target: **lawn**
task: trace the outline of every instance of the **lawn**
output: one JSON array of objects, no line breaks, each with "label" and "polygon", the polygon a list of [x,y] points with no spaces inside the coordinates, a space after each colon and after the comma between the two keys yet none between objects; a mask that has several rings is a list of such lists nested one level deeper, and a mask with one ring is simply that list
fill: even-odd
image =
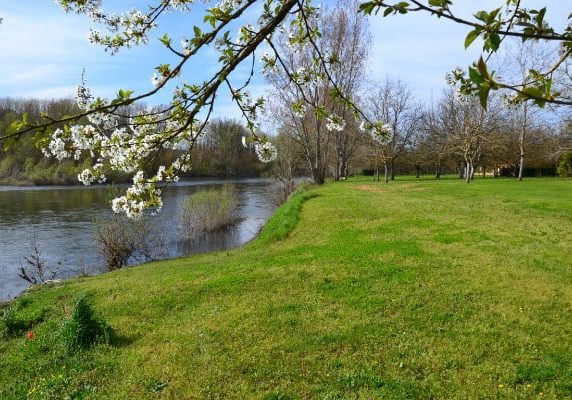
[{"label": "lawn", "polygon": [[[333,182],[298,195],[276,213],[259,239],[240,249],[146,264],[95,277],[72,280],[58,286],[35,289],[11,304],[17,326],[12,336],[0,333],[0,398],[173,399],[572,399],[572,179],[527,179],[523,182],[501,179],[479,179],[468,185],[457,179],[400,179],[387,185],[364,178],[352,178],[344,182]],[[61,328],[79,295],[86,294],[96,310],[116,332],[111,343],[71,352],[62,345]]]}]

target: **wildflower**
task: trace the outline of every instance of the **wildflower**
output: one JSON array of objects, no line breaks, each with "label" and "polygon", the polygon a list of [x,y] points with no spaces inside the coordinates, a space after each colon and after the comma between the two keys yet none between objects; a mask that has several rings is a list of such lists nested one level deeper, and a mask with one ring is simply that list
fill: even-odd
[{"label": "wildflower", "polygon": [[27,334],[28,341],[29,340],[33,340],[34,336],[32,331],[29,331]]}]

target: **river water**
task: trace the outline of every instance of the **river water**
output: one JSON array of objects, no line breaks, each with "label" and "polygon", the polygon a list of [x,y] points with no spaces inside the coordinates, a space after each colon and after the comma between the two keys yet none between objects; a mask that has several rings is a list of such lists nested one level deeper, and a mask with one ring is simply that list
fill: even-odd
[{"label": "river water", "polygon": [[[97,252],[93,238],[95,227],[94,220],[111,216],[109,188],[102,186],[72,186],[12,187],[0,186],[0,301],[12,298],[28,287],[28,283],[16,275],[20,268],[26,265],[25,257],[34,254],[34,242],[47,266],[53,266],[61,262],[58,278],[66,278],[82,273],[95,274],[106,271],[104,260]],[[163,196],[164,204],[163,210],[151,220],[152,225],[161,232],[164,242],[161,258],[165,258],[226,249],[238,246],[254,238],[275,208],[268,200],[269,181],[261,179],[240,180],[202,180],[179,182],[168,187]],[[183,201],[197,191],[219,186],[224,184],[234,185],[236,189],[240,222],[233,226],[210,234],[194,241],[182,240],[179,229]]]}]

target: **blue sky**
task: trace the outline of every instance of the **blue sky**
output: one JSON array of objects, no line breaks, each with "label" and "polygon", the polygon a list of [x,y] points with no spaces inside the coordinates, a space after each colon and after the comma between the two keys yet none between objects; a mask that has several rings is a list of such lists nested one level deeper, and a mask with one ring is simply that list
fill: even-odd
[{"label": "blue sky", "polygon": [[[148,46],[122,50],[119,54],[112,56],[99,47],[89,45],[87,38],[91,24],[86,16],[65,13],[51,0],[0,0],[0,16],[4,19],[0,27],[0,96],[49,98],[72,96],[85,67],[88,84],[98,96],[111,97],[121,88],[141,93],[152,88],[150,80],[156,65],[174,60],[156,38],[167,32],[177,44],[188,29],[202,20],[201,3],[192,15],[170,15],[161,21],[161,25]],[[475,43],[468,51],[463,48],[463,40],[469,29],[449,22],[422,15],[412,15],[388,17],[370,17],[369,23],[373,38],[371,58],[369,64],[369,78],[374,79],[394,78],[404,80],[415,93],[418,99],[426,101],[433,97],[438,98],[445,85],[444,74],[458,65],[465,67],[479,57],[479,43]],[[215,70],[217,55],[212,51],[204,51],[187,70],[183,78],[189,82],[199,83]],[[489,10],[504,4],[505,0],[456,0],[455,5],[460,15],[467,16],[481,9]],[[563,26],[570,11],[565,0],[549,1],[548,19],[556,26]],[[221,96],[214,115],[238,117],[239,113],[226,96]],[[116,1],[104,1],[104,6],[114,6],[123,11],[136,7],[145,7],[146,1]],[[268,87],[260,76],[252,82],[251,92],[256,95],[264,94]],[[171,94],[167,92],[153,99],[152,104],[169,102]],[[526,7],[541,7],[545,2],[534,0],[523,0]],[[246,73],[246,68],[237,71],[234,77],[238,82]],[[250,23],[257,19],[252,13]]]}]

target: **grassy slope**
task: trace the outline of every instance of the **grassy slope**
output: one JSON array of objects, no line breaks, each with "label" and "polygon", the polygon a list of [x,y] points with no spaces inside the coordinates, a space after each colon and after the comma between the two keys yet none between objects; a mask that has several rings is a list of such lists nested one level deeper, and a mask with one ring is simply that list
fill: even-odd
[{"label": "grassy slope", "polygon": [[[458,180],[397,181],[385,186],[362,178],[328,185],[311,191],[317,196],[304,203],[300,220],[290,237],[276,242],[268,230],[260,241],[233,251],[153,263],[93,278],[71,281],[58,288],[42,288],[20,299],[19,319],[35,322],[33,341],[26,340],[23,333],[12,339],[0,338],[0,398],[62,398],[64,393],[82,398],[212,398],[315,399],[500,398],[572,398],[572,180],[479,180],[467,186]],[[85,292],[92,294],[92,302],[120,335],[113,345],[65,356],[56,336],[74,298]],[[281,225],[277,219],[268,226]]]}]

